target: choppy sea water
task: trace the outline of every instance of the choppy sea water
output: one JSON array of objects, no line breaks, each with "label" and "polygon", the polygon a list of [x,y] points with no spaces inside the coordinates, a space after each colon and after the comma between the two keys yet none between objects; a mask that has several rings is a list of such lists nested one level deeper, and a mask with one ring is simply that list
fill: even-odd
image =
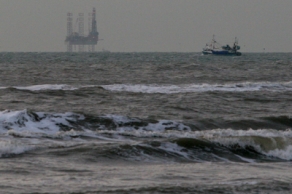
[{"label": "choppy sea water", "polygon": [[278,193],[292,193],[292,188],[292,53],[248,53],[238,57],[203,56],[199,53],[0,53],[0,179],[0,193],[158,193]]}]

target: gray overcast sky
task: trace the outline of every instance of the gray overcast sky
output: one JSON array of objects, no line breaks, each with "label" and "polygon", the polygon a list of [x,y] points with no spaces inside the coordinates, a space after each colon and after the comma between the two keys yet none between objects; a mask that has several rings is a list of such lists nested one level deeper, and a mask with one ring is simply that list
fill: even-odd
[{"label": "gray overcast sky", "polygon": [[42,52],[58,52],[67,51],[64,42],[66,35],[67,12],[72,12],[76,16],[83,11],[86,17],[94,6],[97,11],[97,24],[100,38],[105,40],[98,42],[97,50],[104,48],[114,52],[200,52],[206,43],[212,39],[214,33],[219,43],[232,43],[236,35],[239,39],[239,43],[242,48],[242,52],[262,52],[264,47],[267,52],[292,52],[292,0],[0,0],[0,51],[27,52],[33,51]]}]

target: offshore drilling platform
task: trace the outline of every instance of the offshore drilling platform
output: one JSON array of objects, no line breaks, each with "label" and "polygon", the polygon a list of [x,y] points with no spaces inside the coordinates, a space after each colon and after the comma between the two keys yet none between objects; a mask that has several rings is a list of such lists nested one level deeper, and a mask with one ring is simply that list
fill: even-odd
[{"label": "offshore drilling platform", "polygon": [[[67,45],[67,52],[72,52],[76,51],[83,52],[89,51],[87,52],[95,52],[95,48],[97,44],[98,40],[99,34],[97,30],[96,14],[96,10],[94,7],[92,13],[89,13],[88,22],[88,30],[89,32],[87,36],[84,35],[84,14],[79,12],[78,17],[76,23],[78,27],[78,31],[76,32],[73,28],[73,14],[71,13],[67,13],[67,36],[65,42]],[[88,50],[85,50],[86,46],[88,46]]]}]

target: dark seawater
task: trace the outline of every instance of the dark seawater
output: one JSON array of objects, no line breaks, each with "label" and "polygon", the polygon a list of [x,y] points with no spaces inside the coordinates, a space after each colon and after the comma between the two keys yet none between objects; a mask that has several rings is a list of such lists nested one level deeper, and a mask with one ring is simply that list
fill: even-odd
[{"label": "dark seawater", "polygon": [[126,193],[148,194],[188,193],[267,194],[292,193],[292,53],[248,53],[238,57],[203,56],[199,53],[0,53],[0,177],[0,193]]}]

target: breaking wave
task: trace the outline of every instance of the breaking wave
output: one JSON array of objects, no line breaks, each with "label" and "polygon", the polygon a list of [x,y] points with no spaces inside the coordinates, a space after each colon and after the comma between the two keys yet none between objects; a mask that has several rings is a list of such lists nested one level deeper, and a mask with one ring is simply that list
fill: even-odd
[{"label": "breaking wave", "polygon": [[99,116],[85,115],[73,113],[53,113],[35,112],[26,110],[14,111],[5,110],[0,113],[0,157],[6,157],[13,156],[35,150],[57,148],[61,152],[67,152],[70,148],[72,151],[69,153],[80,154],[77,150],[81,146],[90,153],[95,152],[89,156],[101,157],[139,161],[154,162],[161,161],[172,162],[183,161],[190,162],[221,161],[244,162],[281,161],[288,161],[292,160],[292,130],[287,127],[287,130],[267,129],[248,129],[248,130],[228,128],[223,129],[217,128],[213,128],[201,130],[194,127],[190,124],[185,124],[181,122],[168,120],[151,120],[112,115]]},{"label": "breaking wave", "polygon": [[49,84],[26,86],[0,87],[0,89],[4,89],[13,88],[19,90],[37,91],[52,90],[77,90],[85,88],[93,88],[97,87],[102,88],[109,91],[118,92],[123,92],[146,93],[157,93],[166,94],[181,93],[204,92],[211,92],[215,91],[224,92],[230,92],[267,91],[277,92],[286,91],[292,91],[292,82],[291,81],[287,82],[247,82],[237,83],[215,84],[209,84],[205,83],[201,84],[196,84],[174,85],[158,85],[128,84],[99,85],[76,85],[76,86],[64,84]]},{"label": "breaking wave", "polygon": [[42,84],[44,85],[40,85],[24,86],[20,86],[4,87],[0,87],[0,89],[8,89],[10,88],[19,90],[36,91],[56,90],[65,90],[63,91],[70,90],[77,90],[82,88],[86,88],[95,87],[95,86],[88,85],[82,86],[75,86],[64,84]]},{"label": "breaking wave", "polygon": [[204,92],[211,92],[215,91],[228,92],[236,92],[259,91],[272,91],[276,92],[285,91],[292,91],[292,82],[245,82],[241,83],[219,84],[198,84],[176,85],[138,85],[120,84],[101,86],[107,90],[122,92],[120,91],[139,93],[160,93],[164,94],[181,93]]}]

